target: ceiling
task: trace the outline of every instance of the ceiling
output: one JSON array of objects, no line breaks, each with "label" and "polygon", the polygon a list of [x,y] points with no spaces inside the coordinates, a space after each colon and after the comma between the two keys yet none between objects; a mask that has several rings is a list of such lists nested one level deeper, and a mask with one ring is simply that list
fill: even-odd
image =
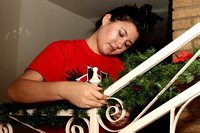
[{"label": "ceiling", "polygon": [[53,3],[68,10],[88,19],[93,19],[101,17],[105,12],[116,7],[125,5],[126,4],[135,4],[139,7],[143,5],[144,4],[149,4],[153,6],[153,8],[152,10],[157,13],[162,12],[167,12],[168,10],[168,8],[169,0],[48,0]]}]

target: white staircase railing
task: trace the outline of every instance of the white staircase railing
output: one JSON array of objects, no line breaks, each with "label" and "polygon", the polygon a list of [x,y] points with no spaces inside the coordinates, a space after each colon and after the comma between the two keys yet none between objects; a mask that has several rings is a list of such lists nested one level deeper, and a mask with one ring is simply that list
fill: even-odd
[{"label": "white staircase railing", "polygon": [[[184,91],[180,94],[170,100],[146,115],[142,117],[143,113],[136,118],[136,119],[123,129],[114,131],[104,126],[103,121],[102,122],[101,118],[96,112],[97,109],[92,109],[88,111],[88,114],[90,118],[90,122],[88,119],[84,118],[84,119],[88,126],[90,131],[88,132],[92,133],[96,133],[98,132],[99,124],[105,129],[112,132],[129,133],[133,133],[138,131],[154,121],[158,119],[167,113],[170,112],[171,116],[170,123],[170,133],[175,133],[176,125],[179,117],[184,108],[188,105],[188,103],[192,101],[192,100],[200,95],[200,82],[196,83],[196,84]],[[130,72],[117,81],[109,87],[104,91],[104,95],[111,96],[122,89],[124,87],[129,84],[131,80],[135,79],[138,76],[143,74],[153,67],[172,54],[187,43],[199,35],[200,35],[200,22],[194,26],[166,46],[148,59]],[[7,125],[0,124],[0,133],[12,133],[13,131],[11,125],[7,124]],[[66,112],[63,111],[56,115],[61,116],[72,116],[72,113],[70,111]],[[75,133],[75,128],[78,128],[80,132],[83,132],[83,130],[80,126],[76,125],[75,125],[71,127],[71,133]],[[74,118],[70,119],[66,125],[66,132],[70,132],[70,124],[72,123],[73,119]],[[181,105],[183,105],[181,104],[185,103],[179,111],[175,117],[175,109]],[[114,107],[117,114],[118,108]],[[121,102],[119,99],[111,98],[117,100]],[[24,123],[21,123],[28,126],[31,126]],[[124,109],[122,114],[126,114],[125,113]],[[11,116],[11,118],[16,120],[18,119],[16,119]],[[107,112],[107,114],[106,113],[108,119],[109,117]],[[42,132],[44,132],[40,130],[36,131]],[[28,111],[31,113],[31,110]],[[115,122],[118,121],[117,119]],[[122,117],[119,118],[122,119]],[[111,118],[110,121],[112,121]],[[160,96],[159,94],[158,97]],[[109,107],[108,110],[110,109]]]}]

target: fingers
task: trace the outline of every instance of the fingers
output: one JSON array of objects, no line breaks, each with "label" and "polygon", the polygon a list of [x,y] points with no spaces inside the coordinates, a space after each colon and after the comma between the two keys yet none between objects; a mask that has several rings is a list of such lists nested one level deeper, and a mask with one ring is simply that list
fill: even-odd
[{"label": "fingers", "polygon": [[107,96],[106,96],[99,92],[99,90],[102,90],[102,88],[96,86],[88,83],[78,82],[77,82],[75,87],[74,85],[74,90],[70,91],[71,93],[72,91],[71,95],[67,96],[69,97],[68,100],[69,101],[73,104],[79,107],[84,108],[89,108],[100,107],[105,105],[108,104],[106,100],[107,100]]},{"label": "fingers", "polygon": [[85,84],[87,84],[93,88],[98,91],[102,90],[102,88],[92,84],[88,83]]},{"label": "fingers", "polygon": [[88,83],[86,84],[90,85],[94,90],[92,92],[93,96],[94,96],[99,99],[102,99],[107,100],[107,96],[102,94],[102,93],[98,92],[103,89],[102,88]]},{"label": "fingers", "polygon": [[85,93],[82,101],[85,105],[86,108],[90,107],[88,108],[100,107],[105,105],[108,104],[106,100],[107,100],[107,96],[104,95],[97,90],[101,90],[102,88],[96,86],[88,83],[85,83],[88,85],[84,91]]},{"label": "fingers", "polygon": [[[97,97],[96,95],[92,95],[90,100],[95,103],[97,104],[95,105],[93,106],[99,107],[103,106],[107,104],[108,104],[106,100],[106,97],[103,97],[106,95],[100,94],[103,96]],[[101,98],[101,99],[100,100],[100,98]]]},{"label": "fingers", "polygon": [[[116,122],[109,122],[109,125],[113,128],[119,128],[120,126],[120,128],[125,126],[129,124],[130,122],[130,111],[126,111],[126,113],[123,119]],[[120,117],[122,113],[121,109],[118,113],[118,114],[112,116],[112,117],[114,120],[118,120]],[[119,108],[120,108],[122,107],[118,104],[114,105],[117,106]],[[106,106],[109,107],[109,105]]]},{"label": "fingers", "polygon": [[109,125],[113,127],[114,128],[120,128],[124,127],[129,124],[129,121],[120,121],[118,122],[113,123],[111,121]]},{"label": "fingers", "polygon": [[98,91],[94,90],[90,93],[95,97],[93,98],[95,98],[99,100],[107,100],[107,96],[105,95],[104,95]]},{"label": "fingers", "polygon": [[103,89],[102,88],[95,86],[93,86],[94,90],[91,90],[91,92],[92,96],[90,100],[92,100],[99,103],[104,104],[102,105],[108,104],[106,100],[107,100],[107,96],[105,95],[104,95],[97,90]]},{"label": "fingers", "polygon": [[85,108],[90,108],[101,107],[105,105],[106,104],[108,104],[107,101],[103,100],[99,100],[97,99],[93,96],[89,96],[88,98],[83,98],[78,106],[78,107]]},{"label": "fingers", "polygon": [[88,109],[89,108],[101,107],[105,105],[104,103],[94,101],[90,100],[91,101],[88,101],[86,105]]},{"label": "fingers", "polygon": [[[115,128],[120,129],[124,127],[130,123],[130,112],[127,112],[125,116],[122,120],[115,122],[109,122],[109,126],[112,126],[110,127]],[[119,114],[114,115],[113,118],[114,119],[116,120],[119,119],[119,118],[121,114],[121,112],[119,112]]]},{"label": "fingers", "polygon": [[[116,120],[119,119],[122,113],[121,109],[118,114],[117,114],[112,117]],[[123,119],[122,120],[122,121],[128,119],[130,116],[130,111],[126,111],[126,113]]]}]

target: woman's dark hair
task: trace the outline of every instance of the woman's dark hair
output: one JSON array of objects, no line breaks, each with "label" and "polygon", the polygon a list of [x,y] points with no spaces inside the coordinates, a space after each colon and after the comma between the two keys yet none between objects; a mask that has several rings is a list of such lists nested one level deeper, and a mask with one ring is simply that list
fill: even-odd
[{"label": "woman's dark hair", "polygon": [[[152,6],[148,4],[146,4],[139,8],[135,5],[127,5],[120,7],[114,9],[106,13],[104,16],[107,14],[111,14],[111,22],[118,21],[126,21],[131,22],[136,26],[138,31],[140,35],[140,36],[152,30],[153,28],[153,27],[157,21],[158,20],[162,20],[162,18],[154,13],[151,12],[152,8]],[[96,30],[98,30],[102,24],[102,21],[103,17],[96,22]]]}]

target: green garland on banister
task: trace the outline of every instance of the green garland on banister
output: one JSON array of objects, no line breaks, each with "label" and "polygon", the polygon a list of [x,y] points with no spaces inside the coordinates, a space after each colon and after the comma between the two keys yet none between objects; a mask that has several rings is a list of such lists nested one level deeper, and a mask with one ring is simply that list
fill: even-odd
[{"label": "green garland on banister", "polygon": [[[180,57],[181,62],[175,63],[171,63],[163,62],[154,67],[143,75],[139,76],[128,85],[118,92],[112,96],[121,99],[123,103],[124,108],[133,112],[132,114],[137,115],[148,103],[151,100],[163,89],[176,74],[187,62],[187,58]],[[75,118],[75,123],[85,127],[84,121],[80,118],[88,117],[87,112],[88,109],[82,109],[74,106],[68,102],[64,101],[56,101],[49,103],[24,104],[18,103],[6,103],[0,104],[0,123],[12,123],[11,119],[8,119],[10,114],[17,114],[22,113],[22,115],[16,117],[23,122],[27,123],[37,128],[40,125],[49,125],[54,126],[61,125],[65,125],[68,120],[64,117],[54,117],[59,111],[63,110],[74,109],[73,115]],[[187,85],[188,86],[195,83],[200,77],[200,58],[197,58],[181,76],[177,80],[159,99],[157,104],[161,104],[167,101],[181,92],[181,89]],[[132,54],[125,53],[122,60],[124,64],[125,68],[123,71],[119,72],[119,78],[120,78],[132,70],[151,56],[155,53],[155,49],[152,48],[143,53],[139,52]],[[110,77],[104,79],[102,83],[104,90],[114,82]],[[104,119],[106,107],[99,108],[99,113]],[[33,115],[31,116],[27,113],[27,109],[34,109]],[[116,105],[116,102],[112,100],[108,100],[110,105]],[[192,49],[194,54],[200,47]],[[42,114],[47,114],[47,116],[42,116]]]}]

